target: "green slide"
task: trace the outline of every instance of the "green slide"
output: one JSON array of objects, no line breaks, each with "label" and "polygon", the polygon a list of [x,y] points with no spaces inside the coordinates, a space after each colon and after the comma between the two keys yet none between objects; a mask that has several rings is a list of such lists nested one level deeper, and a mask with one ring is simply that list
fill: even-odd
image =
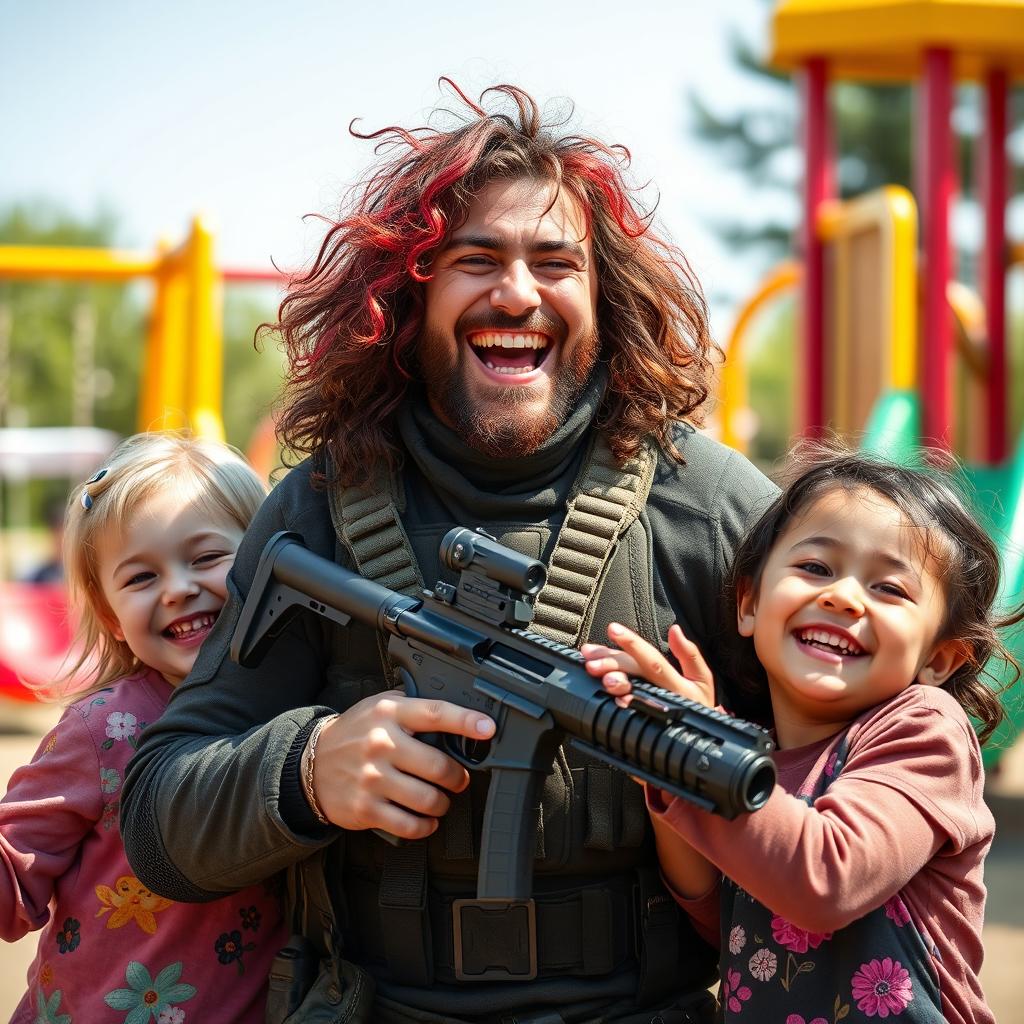
[{"label": "green slide", "polygon": [[[1002,607],[1009,609],[1024,601],[1024,440],[1022,436],[1014,456],[1000,466],[969,466],[965,468],[966,489],[973,497],[974,509],[980,521],[988,527],[1001,552],[1003,567]],[[899,462],[916,462],[920,429],[920,399],[914,392],[892,391],[879,398],[866,427],[863,448]],[[986,767],[992,768],[1024,729],[1024,685],[1024,681],[1002,696],[1008,718],[985,746],[984,755]],[[1018,662],[1024,663],[1024,629],[1017,629],[1007,639],[1009,649]],[[993,686],[1002,687],[1014,675],[1002,664],[992,663]]]}]

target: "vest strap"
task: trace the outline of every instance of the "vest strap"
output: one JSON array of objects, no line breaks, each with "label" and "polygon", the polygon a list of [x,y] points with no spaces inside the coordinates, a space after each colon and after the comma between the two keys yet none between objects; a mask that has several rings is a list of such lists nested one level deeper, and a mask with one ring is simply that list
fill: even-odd
[{"label": "vest strap", "polygon": [[387,961],[392,980],[398,983],[416,986],[433,985],[434,975],[430,924],[427,908],[427,845],[419,840],[389,847],[385,857],[383,874],[378,892],[378,905]]},{"label": "vest strap", "polygon": [[680,920],[680,909],[666,890],[656,869],[644,866],[638,869],[638,951],[640,955],[640,978],[637,996],[639,1005],[650,1005],[669,996],[678,980]]},{"label": "vest strap", "polygon": [[570,646],[577,646],[589,632],[602,583],[619,539],[639,515],[646,503],[653,481],[657,458],[656,448],[652,440],[645,439],[637,455],[621,467],[616,460],[603,433],[596,432],[581,473],[570,496],[565,518],[549,561],[547,582],[535,601],[532,629]]},{"label": "vest strap", "polygon": [[[402,501],[402,491],[392,474],[380,473],[368,483],[360,486],[331,486],[328,494],[330,511],[336,535],[348,551],[360,575],[395,591],[411,596],[418,596],[423,589],[423,578],[399,514]],[[393,668],[386,653],[387,641],[383,635],[377,635],[383,671],[389,686],[394,687],[396,683]]]}]

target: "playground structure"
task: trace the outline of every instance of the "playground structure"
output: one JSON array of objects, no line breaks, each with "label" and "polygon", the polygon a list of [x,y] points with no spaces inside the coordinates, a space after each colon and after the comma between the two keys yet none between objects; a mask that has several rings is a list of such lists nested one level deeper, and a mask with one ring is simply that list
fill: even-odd
[{"label": "playground structure", "polygon": [[201,436],[223,441],[222,396],[223,340],[222,321],[222,286],[234,283],[284,283],[284,275],[275,270],[218,269],[215,264],[213,234],[201,218],[196,217],[184,242],[174,249],[162,241],[154,254],[76,247],[0,246],[0,279],[117,282],[151,279],[155,287],[148,327],[138,410],[138,430],[189,428]]},{"label": "playground structure", "polygon": [[[138,430],[188,428],[202,436],[223,441],[222,396],[223,341],[222,302],[223,286],[238,283],[283,284],[284,276],[275,270],[217,269],[212,232],[198,217],[185,240],[176,249],[162,243],[153,254],[74,247],[0,246],[0,279],[28,281],[48,280],[123,283],[145,278],[153,281],[154,291],[147,326],[137,417]],[[62,585],[0,582],[0,696],[22,702],[35,699],[18,679],[50,679],[57,672],[72,637]],[[0,477],[17,480],[37,476],[86,476],[110,451],[118,439],[108,431],[82,428],[8,429],[0,433]],[[246,455],[263,476],[269,476],[277,453],[272,423],[267,418],[254,427]]]},{"label": "playground structure", "polygon": [[[800,262],[777,267],[740,311],[727,344],[719,414],[723,441],[744,449],[740,426],[746,401],[744,345],[757,314],[783,292],[799,290],[801,401],[796,432],[813,435],[826,428],[860,438],[865,447],[897,459],[914,459],[921,444],[949,449],[961,457],[979,518],[989,526],[1002,551],[1004,578],[1002,600],[1008,607],[1024,599],[1024,437],[1012,451],[1009,437],[1006,281],[1011,266],[1024,260],[1024,246],[1010,247],[1006,239],[1008,103],[1009,83],[1024,76],[1024,3],[1019,0],[781,0],[773,15],[771,65],[802,76],[805,174]],[[892,186],[841,203],[836,197],[828,102],[829,82],[845,79],[916,83],[922,112],[916,150],[918,201],[905,189]],[[952,94],[954,81],[980,82],[987,112],[980,144],[984,236],[980,296],[951,277],[950,209],[954,193]],[[1004,700],[1010,719],[984,751],[990,767],[1024,727],[1024,697],[1010,693]],[[1024,640],[1018,636],[1012,653],[1022,660]]]}]

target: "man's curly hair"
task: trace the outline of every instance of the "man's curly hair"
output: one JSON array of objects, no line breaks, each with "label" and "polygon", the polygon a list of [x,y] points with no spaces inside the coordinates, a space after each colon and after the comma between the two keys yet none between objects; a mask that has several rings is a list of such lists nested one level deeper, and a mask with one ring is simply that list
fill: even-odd
[{"label": "man's curly hair", "polygon": [[[354,191],[340,219],[331,222],[311,268],[293,279],[276,323],[260,330],[279,332],[289,361],[278,426],[279,440],[292,455],[330,454],[324,465],[346,483],[361,482],[373,467],[398,464],[394,417],[418,371],[415,354],[424,314],[424,282],[429,279],[432,256],[464,219],[475,196],[493,180],[537,179],[569,194],[582,210],[595,259],[599,288],[597,312],[601,358],[609,370],[609,384],[597,421],[620,460],[633,456],[646,434],[655,436],[667,450],[678,456],[672,441],[673,423],[684,418],[699,424],[719,351],[710,336],[705,300],[684,255],[652,231],[653,211],[646,211],[624,176],[630,157],[626,148],[579,135],[557,134],[565,122],[546,123],[534,98],[512,84],[486,90],[475,104],[449,79],[442,79],[465,109],[453,114],[455,127],[406,129],[393,126],[365,135],[349,127],[356,137],[376,140],[381,161]],[[499,110],[483,106],[493,99]]]}]

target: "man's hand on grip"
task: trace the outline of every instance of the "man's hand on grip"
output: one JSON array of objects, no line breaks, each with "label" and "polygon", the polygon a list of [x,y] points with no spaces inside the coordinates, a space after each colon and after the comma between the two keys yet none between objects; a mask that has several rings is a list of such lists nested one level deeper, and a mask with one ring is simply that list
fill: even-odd
[{"label": "man's hand on grip", "polygon": [[391,692],[368,697],[326,723],[319,736],[313,770],[313,788],[318,804],[330,822],[349,830],[379,829],[405,839],[420,839],[433,833],[450,804],[448,793],[459,792],[468,784],[468,772],[452,758],[415,737],[416,733],[448,733],[478,740],[492,737],[495,723],[484,715],[447,702],[407,697],[401,693]]}]

